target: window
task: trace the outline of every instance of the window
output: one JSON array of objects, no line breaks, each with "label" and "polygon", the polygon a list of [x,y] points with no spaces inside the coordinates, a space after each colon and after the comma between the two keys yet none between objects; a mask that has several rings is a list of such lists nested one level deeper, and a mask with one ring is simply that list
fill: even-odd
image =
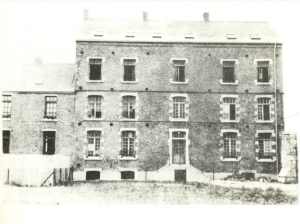
[{"label": "window", "polygon": [[3,130],[3,153],[7,154],[9,153],[10,139],[10,131],[6,130]]},{"label": "window", "polygon": [[185,39],[194,39],[194,34],[192,33],[185,33]]},{"label": "window", "polygon": [[133,171],[122,171],[121,174],[121,179],[135,179],[135,172]]},{"label": "window", "polygon": [[2,117],[5,118],[11,118],[11,95],[3,95],[2,97],[3,101],[2,99],[3,105],[3,112]]},{"label": "window", "polygon": [[55,119],[56,117],[56,111],[57,101],[57,97],[55,96],[46,96],[45,99],[45,113],[44,118],[46,118]]},{"label": "window", "polygon": [[100,171],[87,171],[86,174],[86,180],[99,180],[100,178]]},{"label": "window", "polygon": [[185,110],[185,97],[173,97],[173,118],[184,118],[186,117]]},{"label": "window", "polygon": [[87,159],[89,157],[100,157],[101,139],[101,131],[88,131],[87,134],[87,138],[88,146],[86,154]]},{"label": "window", "polygon": [[227,39],[237,39],[236,34],[226,34]]},{"label": "window", "polygon": [[103,37],[104,35],[104,31],[94,31],[94,36],[97,37]]},{"label": "window", "polygon": [[271,102],[270,98],[259,98],[257,99],[258,107],[258,120],[261,121],[269,121],[270,119],[270,100]]},{"label": "window", "polygon": [[223,61],[223,82],[226,83],[235,83],[235,75],[234,73],[235,61]]},{"label": "window", "polygon": [[268,66],[269,68],[269,61],[258,61],[257,64],[257,71],[258,69],[257,76],[257,81],[260,83],[268,83],[269,81]]},{"label": "window", "polygon": [[121,157],[125,156],[126,157],[135,157],[136,155],[136,151],[134,150],[135,146],[135,131],[122,131],[122,136],[121,149],[120,153]]},{"label": "window", "polygon": [[162,34],[160,33],[153,33],[153,36],[151,37],[156,38],[162,38]]},{"label": "window", "polygon": [[44,139],[43,150],[43,154],[47,155],[51,155],[55,154],[55,138],[56,132],[54,131],[44,131]]},{"label": "window", "polygon": [[173,76],[173,82],[185,82],[185,60],[173,60],[174,71]]},{"label": "window", "polygon": [[259,34],[251,34],[249,35],[252,40],[260,40],[261,38]]},{"label": "window", "polygon": [[136,97],[134,96],[123,96],[122,99],[122,118],[133,119],[135,119],[135,111]]},{"label": "window", "polygon": [[186,162],[186,132],[177,131],[173,131],[175,132],[172,132],[172,164],[185,164]]},{"label": "window", "polygon": [[123,81],[135,81],[135,70],[136,60],[134,59],[124,59],[123,63],[124,65],[124,74]]},{"label": "window", "polygon": [[135,33],[133,32],[127,32],[125,35],[125,37],[131,37],[131,38],[135,37]]},{"label": "window", "polygon": [[101,80],[102,76],[101,78],[101,69],[102,59],[89,59],[90,73],[89,79],[92,80]]},{"label": "window", "polygon": [[102,97],[100,96],[88,96],[88,103],[89,107],[88,112],[88,118],[101,118],[102,116],[101,105],[102,101]]},{"label": "window", "polygon": [[259,152],[259,158],[273,158],[272,148],[271,139],[271,133],[258,133]]},{"label": "window", "polygon": [[234,98],[223,98],[223,119],[226,120],[236,120],[236,99]]},{"label": "window", "polygon": [[224,158],[235,158],[237,157],[236,150],[236,145],[237,133],[234,133],[228,132],[223,134],[224,148]]}]

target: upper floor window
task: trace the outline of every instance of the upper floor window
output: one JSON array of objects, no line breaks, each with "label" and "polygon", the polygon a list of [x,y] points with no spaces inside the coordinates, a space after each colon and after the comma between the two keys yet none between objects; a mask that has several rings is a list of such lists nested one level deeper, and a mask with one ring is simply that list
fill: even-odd
[{"label": "upper floor window", "polygon": [[88,145],[87,154],[86,152],[87,157],[100,156],[101,138],[101,131],[88,131],[87,134],[87,139]]},{"label": "upper floor window", "polygon": [[224,158],[235,158],[237,157],[236,150],[236,145],[237,133],[227,132],[226,131],[223,135],[224,147]]},{"label": "upper floor window", "polygon": [[235,83],[235,71],[234,73],[235,67],[235,61],[223,61],[223,82],[226,83]]},{"label": "upper floor window", "polygon": [[185,62],[187,61],[183,60],[173,60],[174,71],[173,78],[173,82],[183,82],[187,81],[185,79]]},{"label": "upper floor window", "polygon": [[88,103],[89,107],[88,114],[88,118],[101,118],[102,116],[101,105],[102,101],[102,97],[100,96],[88,96]]},{"label": "upper floor window", "polygon": [[45,113],[44,118],[49,118],[54,119],[56,118],[56,114],[57,98],[56,96],[46,96],[45,99]]},{"label": "upper floor window", "polygon": [[102,59],[89,59],[90,72],[89,79],[92,80],[100,80],[102,79],[101,70]]},{"label": "upper floor window", "polygon": [[269,61],[258,61],[257,64],[257,71],[258,69],[257,75],[257,79],[258,83],[268,83],[269,81]]},{"label": "upper floor window", "polygon": [[184,97],[173,97],[173,118],[185,118],[186,116],[185,108],[186,98]]},{"label": "upper floor window", "polygon": [[236,120],[236,100],[235,98],[231,98],[227,97],[229,98],[223,98],[223,119],[226,120]]},{"label": "upper floor window", "polygon": [[273,157],[271,139],[271,133],[258,133],[259,152],[259,158],[266,158]]},{"label": "upper floor window", "polygon": [[270,107],[271,99],[269,98],[259,98],[257,99],[258,107],[258,111],[258,115],[257,119],[261,121],[269,121],[270,119]]},{"label": "upper floor window", "polygon": [[135,157],[136,153],[135,149],[134,151],[135,145],[135,131],[122,131],[122,143],[121,150],[120,154],[122,158],[122,156],[131,157]]},{"label": "upper floor window", "polygon": [[136,81],[135,72],[136,60],[134,59],[124,59],[123,63],[124,65],[124,74],[123,81]]},{"label": "upper floor window", "polygon": [[4,95],[2,96],[3,108],[3,112],[2,117],[5,118],[11,118],[11,95]]},{"label": "upper floor window", "polygon": [[122,99],[122,118],[135,119],[135,113],[136,97],[134,96],[123,96]]},{"label": "upper floor window", "polygon": [[8,130],[3,130],[3,142],[2,140],[3,144],[3,153],[7,154],[8,152],[9,154],[10,137],[10,131]]}]

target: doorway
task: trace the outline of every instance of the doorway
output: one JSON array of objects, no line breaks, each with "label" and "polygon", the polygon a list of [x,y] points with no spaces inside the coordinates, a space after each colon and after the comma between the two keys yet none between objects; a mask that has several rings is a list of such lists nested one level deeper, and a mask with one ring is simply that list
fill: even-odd
[{"label": "doorway", "polygon": [[43,150],[43,154],[46,155],[51,155],[55,154],[55,131],[44,131],[44,135]]}]

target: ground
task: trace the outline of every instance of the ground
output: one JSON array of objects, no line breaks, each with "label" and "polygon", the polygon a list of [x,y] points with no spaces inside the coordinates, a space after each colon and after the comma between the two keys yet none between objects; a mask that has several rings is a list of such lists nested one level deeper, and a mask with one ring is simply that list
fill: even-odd
[{"label": "ground", "polygon": [[247,187],[242,187],[248,184],[246,183],[243,185],[229,186],[218,186],[229,182],[224,181],[220,183],[213,184],[195,183],[186,183],[188,184],[169,182],[143,182],[121,181],[88,181],[84,182],[73,182],[66,186],[44,187],[22,187],[7,185],[3,186],[2,201],[6,204],[53,204],[51,205],[60,204],[127,204],[298,204],[297,195],[291,194],[290,190],[284,191],[279,188],[273,188],[268,185],[263,190],[257,186]]}]

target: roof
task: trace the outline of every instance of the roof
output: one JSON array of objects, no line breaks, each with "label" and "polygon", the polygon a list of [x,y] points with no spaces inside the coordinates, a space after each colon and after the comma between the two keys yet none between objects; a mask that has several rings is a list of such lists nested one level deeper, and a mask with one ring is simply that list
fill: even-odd
[{"label": "roof", "polygon": [[75,64],[51,64],[39,65],[29,64],[20,67],[16,69],[16,72],[13,77],[5,77],[5,86],[3,86],[3,91],[70,91],[74,90],[74,82]]},{"label": "roof", "polygon": [[[98,41],[121,42],[168,42],[201,43],[281,43],[281,42],[268,22],[219,22],[189,21],[148,21],[110,20],[91,19],[87,20],[84,20],[78,35],[77,37],[77,41]],[[259,40],[250,38],[250,34],[259,34],[260,38]],[[235,34],[237,38],[235,39],[227,39],[226,34]],[[186,39],[184,35],[192,33],[194,35],[194,39]],[[134,32],[135,36],[133,37],[125,37],[126,32]],[[154,38],[152,37],[154,33],[161,33],[162,37],[160,38]],[[104,32],[104,36],[94,36],[95,30],[99,33]]]}]

